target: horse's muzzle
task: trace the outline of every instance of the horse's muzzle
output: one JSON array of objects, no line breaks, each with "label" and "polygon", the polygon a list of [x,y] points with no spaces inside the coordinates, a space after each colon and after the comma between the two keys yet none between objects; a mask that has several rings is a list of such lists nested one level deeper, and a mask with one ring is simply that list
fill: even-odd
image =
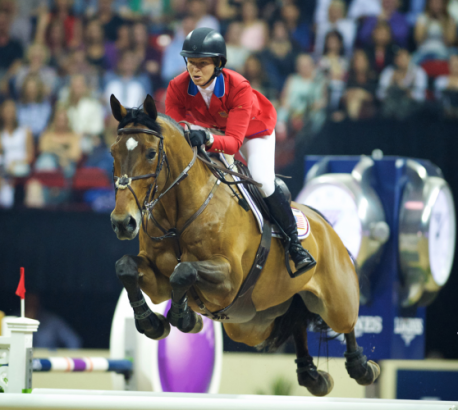
[{"label": "horse's muzzle", "polygon": [[111,214],[111,219],[112,227],[118,238],[122,240],[129,240],[134,239],[138,231],[138,225],[136,219],[129,214],[119,216]]}]

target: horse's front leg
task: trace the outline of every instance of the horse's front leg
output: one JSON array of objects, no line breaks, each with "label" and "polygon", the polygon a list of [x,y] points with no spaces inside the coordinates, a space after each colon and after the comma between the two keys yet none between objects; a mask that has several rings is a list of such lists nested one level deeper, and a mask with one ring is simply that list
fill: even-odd
[{"label": "horse's front leg", "polygon": [[164,338],[170,333],[170,326],[166,318],[162,315],[153,313],[149,308],[141,291],[139,282],[140,270],[143,274],[147,273],[155,275],[146,259],[140,256],[124,255],[121,259],[116,262],[116,273],[126,290],[131,305],[134,311],[135,322],[137,330],[152,339],[157,340]]},{"label": "horse's front leg", "polygon": [[201,331],[203,327],[202,317],[189,308],[187,298],[187,293],[190,288],[195,285],[202,291],[211,293],[216,304],[227,296],[231,289],[230,277],[231,267],[227,259],[220,257],[216,257],[213,259],[204,261],[192,262],[182,262],[176,266],[174,271],[170,278],[170,284],[172,288],[172,305],[167,317],[170,323],[183,332],[188,333],[197,333]]}]

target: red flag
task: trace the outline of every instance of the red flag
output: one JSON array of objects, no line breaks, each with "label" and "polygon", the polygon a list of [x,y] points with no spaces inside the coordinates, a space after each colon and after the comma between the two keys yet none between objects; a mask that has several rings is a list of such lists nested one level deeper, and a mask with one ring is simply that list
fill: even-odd
[{"label": "red flag", "polygon": [[16,295],[20,297],[21,299],[25,299],[25,295],[26,291],[25,286],[24,269],[22,266],[20,269],[20,280],[16,291]]}]

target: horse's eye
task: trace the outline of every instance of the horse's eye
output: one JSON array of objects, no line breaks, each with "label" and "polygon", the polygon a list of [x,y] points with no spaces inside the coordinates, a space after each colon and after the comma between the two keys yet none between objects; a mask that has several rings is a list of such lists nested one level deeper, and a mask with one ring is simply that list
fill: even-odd
[{"label": "horse's eye", "polygon": [[151,149],[147,151],[146,156],[147,159],[150,160],[154,159],[155,155],[156,157],[156,152],[153,150]]}]

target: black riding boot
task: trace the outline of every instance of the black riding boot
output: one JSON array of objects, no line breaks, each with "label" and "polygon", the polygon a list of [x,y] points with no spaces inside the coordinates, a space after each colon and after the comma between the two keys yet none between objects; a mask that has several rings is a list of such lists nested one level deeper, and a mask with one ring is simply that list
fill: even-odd
[{"label": "black riding boot", "polygon": [[303,248],[298,238],[297,226],[296,221],[291,209],[290,204],[284,193],[279,186],[276,185],[275,191],[271,196],[264,198],[274,220],[286,234],[291,239],[289,251],[291,258],[295,264],[296,270],[293,274],[293,278],[298,276],[304,273],[316,265],[316,261],[307,250]]}]

